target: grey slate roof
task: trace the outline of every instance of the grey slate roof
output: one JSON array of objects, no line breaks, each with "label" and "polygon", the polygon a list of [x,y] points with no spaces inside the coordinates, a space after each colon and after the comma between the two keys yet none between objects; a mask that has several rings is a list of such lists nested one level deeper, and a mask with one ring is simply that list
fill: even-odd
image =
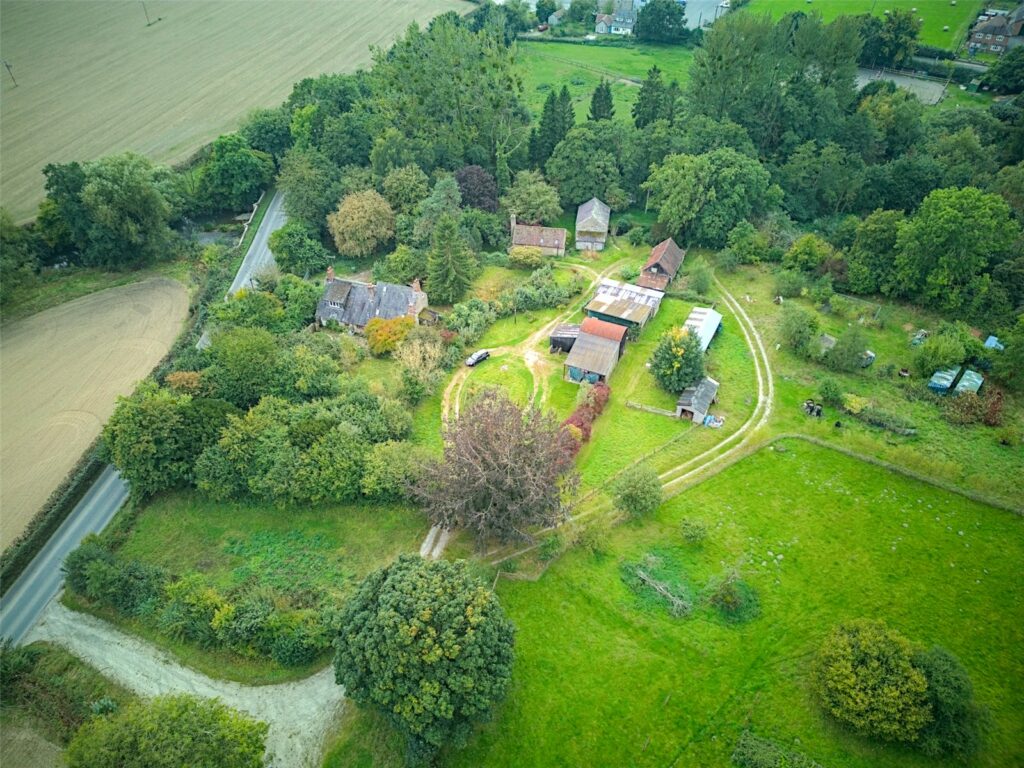
[{"label": "grey slate roof", "polygon": [[703,414],[707,413],[716,396],[720,385],[716,380],[707,377],[703,379],[694,386],[686,388],[680,395],[677,404],[677,408]]},{"label": "grey slate roof", "polygon": [[564,362],[566,366],[578,368],[585,371],[599,374],[606,377],[613,371],[619,357],[619,343],[612,340],[586,333],[581,332]]},{"label": "grey slate roof", "polygon": [[335,279],[327,283],[317,309],[317,319],[321,322],[332,321],[361,328],[375,317],[389,319],[410,315],[410,309],[417,304],[417,292],[412,287],[381,282],[374,285],[353,281]]},{"label": "grey slate roof", "polygon": [[576,232],[596,232],[607,233],[610,219],[610,208],[595,197],[579,206],[576,221]]}]

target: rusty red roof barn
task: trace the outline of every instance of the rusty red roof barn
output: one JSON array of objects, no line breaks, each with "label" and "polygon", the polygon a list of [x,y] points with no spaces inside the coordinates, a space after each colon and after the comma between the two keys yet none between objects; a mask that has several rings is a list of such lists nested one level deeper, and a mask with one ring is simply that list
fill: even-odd
[{"label": "rusty red roof barn", "polygon": [[621,343],[627,332],[627,327],[605,321],[592,317],[585,318],[580,326],[580,332],[597,336]]}]

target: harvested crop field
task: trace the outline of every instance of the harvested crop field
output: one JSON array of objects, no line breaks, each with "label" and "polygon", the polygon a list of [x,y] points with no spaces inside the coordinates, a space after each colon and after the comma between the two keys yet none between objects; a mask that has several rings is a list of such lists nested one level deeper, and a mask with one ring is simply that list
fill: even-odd
[{"label": "harvested crop field", "polygon": [[336,0],[247,0],[241,3],[218,0],[147,0],[145,8],[154,24],[147,26],[142,4],[125,0],[86,2],[5,0],[0,6],[3,21],[0,44],[17,80],[17,87],[3,70],[0,164],[3,168],[1,202],[18,221],[32,216],[43,193],[42,167],[47,163],[95,159],[100,155],[130,149],[160,162],[179,162],[222,132],[233,130],[250,108],[278,105],[301,78],[336,71],[351,71],[370,63],[369,45],[387,45],[413,21],[424,23],[441,12],[469,10],[470,4],[459,0],[376,0],[367,4]]},{"label": "harvested crop field", "polygon": [[0,550],[17,536],[95,438],[114,409],[116,396],[131,393],[137,381],[146,376],[165,354],[177,336],[187,312],[187,292],[179,282],[158,278],[98,292],[5,326],[0,344],[0,503]]}]

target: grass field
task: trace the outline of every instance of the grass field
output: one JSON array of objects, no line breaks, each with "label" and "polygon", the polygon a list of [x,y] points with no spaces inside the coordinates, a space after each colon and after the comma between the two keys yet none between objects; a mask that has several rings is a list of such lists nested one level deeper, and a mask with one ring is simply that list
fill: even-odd
[{"label": "grass field", "polygon": [[[936,766],[944,763],[852,736],[822,715],[809,692],[807,666],[823,635],[838,622],[864,616],[880,618],[921,644],[940,644],[957,654],[972,676],[977,698],[991,710],[992,722],[983,751],[971,765],[998,767],[1024,762],[1024,695],[1019,684],[1024,668],[1019,650],[1024,640],[1024,589],[1017,569],[1024,552],[1020,518],[806,443],[786,440],[783,450],[765,449],[663,506],[652,520],[616,527],[603,557],[573,550],[553,565],[537,583],[500,581],[497,592],[517,627],[517,658],[510,697],[464,751],[451,753],[443,764],[454,766],[626,765],[727,767],[735,740],[744,727],[791,745],[830,768]],[[641,601],[621,582],[620,566],[653,551],[676,565],[699,605],[689,619],[677,619]],[[378,718],[353,714],[324,764],[328,766],[384,766],[397,764],[401,743]],[[745,624],[729,625],[699,599],[709,582],[735,566],[760,596],[760,616]],[[682,518],[698,518],[710,527],[704,545],[687,545],[678,533]]]},{"label": "grass field", "polygon": [[163,277],[91,294],[5,326],[0,347],[0,422],[0,480],[3,514],[0,523],[0,548],[5,547],[23,528],[95,438],[114,409],[116,396],[130,393],[165,354],[180,331],[187,309],[187,292],[181,284]]},{"label": "grass field", "polygon": [[[303,507],[284,511],[272,505],[251,501],[215,503],[194,492],[169,493],[153,500],[141,511],[120,551],[121,555],[161,566],[174,576],[199,571],[212,586],[224,592],[256,578],[260,585],[272,590],[319,589],[343,600],[369,571],[394,559],[400,552],[416,552],[429,526],[421,514],[400,505],[355,504],[327,507]],[[274,683],[308,676],[313,667],[286,669],[268,659],[245,659],[229,652],[201,650],[192,644],[174,641],[157,632],[150,622],[125,620],[106,610],[96,614],[173,652],[183,663],[210,676],[254,684]],[[71,600],[71,607],[86,608],[80,601]]]},{"label": "grass field", "polygon": [[447,10],[465,11],[473,6],[458,0],[377,0],[371,3],[321,2],[310,0],[249,0],[243,3],[224,0],[148,0],[145,7],[156,23],[147,27],[142,4],[125,0],[101,0],[92,2],[3,0],[0,45],[12,67],[18,86],[3,72],[0,163],[3,168],[1,203],[20,221],[32,216],[44,190],[41,170],[45,163],[95,159],[101,155],[131,149],[160,162],[178,162],[222,132],[233,130],[251,108],[279,104],[298,80],[325,72],[352,71],[370,62],[369,45],[386,46],[414,20],[422,23]]},{"label": "grass field", "polygon": [[829,21],[840,15],[856,15],[871,12],[880,17],[888,10],[907,10],[916,9],[915,16],[924,20],[919,35],[920,42],[938,47],[953,50],[962,42],[971,24],[985,4],[983,0],[961,0],[954,6],[947,0],[813,0],[751,0],[745,8],[747,12],[768,14],[777,18],[794,11],[819,12],[825,21]]},{"label": "grass field", "polygon": [[586,119],[592,92],[602,78],[611,80],[616,116],[627,119],[639,89],[639,83],[654,64],[661,68],[665,81],[678,80],[683,86],[688,79],[688,73],[693,55],[692,51],[678,46],[665,46],[642,44],[629,47],[611,47],[562,43],[519,42],[518,46],[525,100],[535,116],[539,115],[549,90],[568,86],[572,97],[578,121]]}]

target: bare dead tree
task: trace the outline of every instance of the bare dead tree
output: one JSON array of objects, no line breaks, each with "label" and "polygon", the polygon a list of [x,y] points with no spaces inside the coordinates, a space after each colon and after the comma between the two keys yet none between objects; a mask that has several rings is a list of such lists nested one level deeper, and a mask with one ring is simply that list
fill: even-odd
[{"label": "bare dead tree", "polygon": [[571,437],[553,416],[532,407],[521,409],[501,390],[489,389],[481,392],[462,411],[458,419],[446,430],[444,459],[425,468],[411,494],[425,505],[433,522],[445,527],[460,526],[473,531],[480,547],[491,537],[501,541],[532,540],[531,529],[554,524],[565,516],[565,502],[576,490],[579,479],[574,467]]}]

